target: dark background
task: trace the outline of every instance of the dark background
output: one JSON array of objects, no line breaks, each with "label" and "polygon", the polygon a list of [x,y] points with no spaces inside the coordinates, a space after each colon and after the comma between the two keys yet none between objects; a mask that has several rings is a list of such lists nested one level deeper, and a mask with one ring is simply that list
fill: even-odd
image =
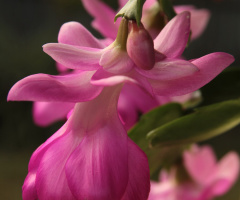
[{"label": "dark background", "polygon": [[[80,22],[98,37],[102,36],[89,26],[92,19],[83,8],[80,0],[1,0],[0,3],[0,199],[7,200],[21,199],[21,187],[24,179],[27,173],[27,166],[31,153],[43,142],[61,126],[63,121],[46,128],[40,128],[34,125],[31,114],[32,102],[6,102],[6,97],[11,86],[19,80],[29,75],[37,73],[57,74],[54,61],[42,51],[42,45],[51,42],[57,42],[57,37],[60,26],[64,23],[70,21],[76,21]],[[223,51],[234,55],[236,60],[233,66],[240,66],[240,0],[174,0],[173,4],[191,4],[195,5],[199,8],[207,8],[211,11],[212,16],[206,31],[200,38],[192,42],[186,51],[185,56],[190,59],[202,56],[209,53],[219,51]],[[227,133],[211,140],[204,142],[212,145],[216,151],[219,158],[227,152],[233,150],[240,152],[239,136],[240,132],[240,125]],[[219,199],[234,200],[239,199],[239,192],[240,182],[227,195]],[[104,1],[117,10],[117,5],[115,1]]]}]

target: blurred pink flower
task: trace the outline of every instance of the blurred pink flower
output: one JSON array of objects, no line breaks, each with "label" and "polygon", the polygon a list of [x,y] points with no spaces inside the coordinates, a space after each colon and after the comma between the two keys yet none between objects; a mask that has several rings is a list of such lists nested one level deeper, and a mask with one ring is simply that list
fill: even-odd
[{"label": "blurred pink flower", "polygon": [[[91,25],[97,30],[105,37],[114,40],[117,34],[119,24],[118,20],[114,25],[112,22],[117,12],[116,12],[102,1],[100,0],[82,0],[83,5],[88,12],[94,19]],[[207,25],[210,18],[210,11],[206,9],[198,9],[191,5],[182,5],[178,6],[174,6],[176,13],[179,14],[184,11],[189,11],[191,14],[191,22],[190,27],[192,34],[190,38],[195,39],[201,35],[205,29]],[[153,28],[150,24],[155,23],[151,21],[156,19],[153,18],[159,16],[154,12],[159,11],[158,5],[156,0],[146,0],[143,9],[142,18],[142,22],[144,26],[154,39],[158,35],[162,28],[157,27],[161,24],[161,19],[157,18],[157,22],[158,26]],[[127,0],[119,0],[119,7],[122,8],[127,2]],[[155,15],[157,16],[148,16],[151,15]],[[101,14],[105,12],[105,15]],[[107,15],[109,17],[104,17]]]},{"label": "blurred pink flower", "polygon": [[239,171],[239,157],[235,152],[231,152],[226,155],[218,162],[217,161],[213,151],[209,146],[199,147],[195,145],[189,150],[184,152],[183,157],[183,164],[190,178],[190,179],[180,182],[179,183],[176,177],[176,173],[177,169],[173,167],[170,172],[162,171],[159,178],[159,183],[151,181],[151,189],[149,197],[149,200],[177,200],[181,199],[188,200],[209,200],[214,198],[214,197],[222,195],[228,191],[237,179]]},{"label": "blurred pink flower", "polygon": [[32,156],[29,165],[28,173],[23,186],[23,200],[41,199],[62,200],[75,200],[79,199],[100,200],[112,199],[121,200],[129,200],[136,199],[143,200],[147,199],[150,188],[148,161],[146,156],[142,150],[128,138],[127,133],[118,117],[117,108],[118,97],[121,89],[121,84],[116,86],[104,88],[99,96],[90,101],[76,104],[72,114],[66,123],[52,136],[35,151]]}]

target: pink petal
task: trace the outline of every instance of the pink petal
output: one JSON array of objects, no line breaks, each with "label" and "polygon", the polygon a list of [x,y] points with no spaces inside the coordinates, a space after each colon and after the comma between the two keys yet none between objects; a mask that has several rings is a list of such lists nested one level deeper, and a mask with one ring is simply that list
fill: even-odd
[{"label": "pink petal", "polygon": [[129,139],[128,140],[128,170],[129,172],[128,183],[124,196],[120,199],[123,200],[146,200],[148,197],[150,189],[150,175],[147,156],[145,154],[138,146]]},{"label": "pink petal", "polygon": [[97,49],[86,47],[79,47],[65,44],[57,43],[49,43],[44,45],[43,46],[43,51],[53,58],[55,61],[69,68],[74,69],[85,70],[90,71],[95,70],[99,68],[99,64],[98,63],[100,59],[102,53],[102,49]]},{"label": "pink petal", "polygon": [[228,191],[237,179],[238,177],[240,165],[239,156],[234,152],[230,152],[222,158],[218,164],[217,169],[216,177],[214,185],[211,189],[213,194],[218,195],[222,195]]},{"label": "pink petal", "polygon": [[82,0],[82,2],[86,10],[94,17],[94,21],[92,25],[104,36],[110,38],[115,39],[115,38],[117,34],[118,27],[115,23],[114,25],[114,18],[116,14],[113,10],[101,1],[99,0],[90,0],[92,1],[86,0]]},{"label": "pink petal", "polygon": [[70,155],[80,142],[82,137],[76,137],[69,132],[60,138],[49,147],[42,158],[37,173],[36,179],[36,183],[38,198],[44,200],[49,200],[47,199],[56,200],[76,200],[72,194],[69,188],[65,173],[65,165]]},{"label": "pink petal", "polygon": [[127,142],[127,135],[120,122],[114,122],[105,123],[105,124],[94,132],[89,133],[71,155],[66,165],[66,173],[70,188],[72,192],[77,199],[101,200],[112,199],[120,199],[126,188],[128,179]]},{"label": "pink petal", "polygon": [[197,90],[209,82],[225,69],[228,66],[234,61],[234,57],[229,54],[220,52],[215,52],[217,53],[212,53],[202,57],[195,60],[191,63],[198,67],[199,71],[189,76],[181,78],[174,80],[165,81],[149,80],[150,83],[153,88],[153,90],[156,95],[165,96],[174,96],[183,95]]},{"label": "pink petal", "polygon": [[92,99],[99,95],[102,90],[102,87],[93,85],[89,82],[94,72],[82,72],[80,73],[72,74],[61,76],[54,76],[43,74],[38,74],[29,76],[21,80],[14,85],[9,92],[8,97],[8,101],[19,101],[23,100],[34,101],[40,101],[75,102],[87,101]]},{"label": "pink petal", "polygon": [[216,158],[212,149],[208,146],[200,147],[195,146],[189,151],[185,151],[183,155],[184,161],[184,165],[187,170],[192,179],[193,177],[194,181],[202,185],[205,185],[210,177],[215,173],[216,167]]},{"label": "pink petal", "polygon": [[69,186],[72,192],[77,199],[95,199],[93,200],[102,199],[120,199],[122,196],[126,188],[128,180],[128,151],[127,144],[128,140],[126,131],[123,127],[118,117],[117,108],[117,102],[121,87],[122,86],[106,87],[101,94],[97,98],[92,101],[78,104],[74,110],[72,119],[74,124],[72,128],[76,132],[74,133],[79,135],[79,131],[85,134],[83,141],[78,145],[70,156],[66,164],[65,170]]},{"label": "pink petal", "polygon": [[58,131],[54,133],[51,137],[35,150],[31,157],[28,168],[29,173],[34,174],[34,173],[36,174],[38,168],[44,154],[50,146],[56,142],[60,138],[64,136],[68,128],[68,123],[65,123]]},{"label": "pink petal", "polygon": [[182,6],[175,6],[174,8],[177,13],[180,13],[184,11],[189,11],[191,14],[191,21],[190,25],[191,33],[191,39],[195,39],[201,35],[205,29],[207,25],[210,18],[210,11],[206,9],[197,9],[193,6],[189,5],[186,5]]},{"label": "pink petal", "polygon": [[116,85],[118,84],[127,82],[132,83],[137,83],[133,78],[123,75],[115,75],[106,71],[102,69],[99,69],[92,77],[91,82],[93,85],[100,86],[111,86]]},{"label": "pink petal", "polygon": [[69,71],[70,69],[61,64],[56,62],[56,67],[59,73],[64,73]]},{"label": "pink petal", "polygon": [[154,48],[168,57],[172,58],[179,57],[183,52],[186,46],[188,39],[190,31],[190,13],[188,12],[184,12],[180,14],[179,14],[170,21],[168,23],[156,38],[155,37],[154,44]]},{"label": "pink petal", "polygon": [[29,171],[27,176],[24,182],[22,189],[22,194],[23,200],[29,200],[38,199],[36,188],[36,174],[40,163],[44,154],[51,145],[52,144],[58,140],[58,138],[62,137],[64,134],[66,130],[66,124],[61,128],[54,134],[44,143],[36,150],[35,151],[31,157],[29,164],[28,171]]},{"label": "pink petal", "polygon": [[23,185],[22,190],[22,196],[23,200],[34,200],[38,198],[37,195],[36,187],[35,184],[36,174],[34,173],[29,173],[26,178]]},{"label": "pink petal", "polygon": [[131,70],[133,68],[134,64],[130,57],[129,57],[127,52],[119,48],[114,46],[104,51],[99,62],[99,63],[105,70],[109,72],[118,74],[127,72]]},{"label": "pink petal", "polygon": [[140,113],[144,113],[157,106],[158,104],[157,99],[152,96],[139,86],[135,84],[130,84],[126,83],[123,87],[122,91],[121,91],[118,103],[118,111],[120,115],[126,129],[128,129],[132,127],[137,121],[139,119],[139,115]]},{"label": "pink petal", "polygon": [[165,59],[165,60],[158,62],[155,65],[151,70],[147,70],[135,69],[144,76],[145,76],[152,79],[161,80],[171,80],[181,78],[192,75],[193,74],[198,71],[198,69],[195,65],[188,61],[177,59]]},{"label": "pink petal", "polygon": [[39,126],[45,127],[59,120],[63,120],[67,118],[67,115],[72,108],[74,107],[75,103],[55,102],[34,102],[33,107],[33,118],[35,123]]},{"label": "pink petal", "polygon": [[100,48],[100,49],[105,47],[106,46],[102,43],[91,34],[84,26],[77,22],[70,22],[63,24],[59,32],[58,39],[59,43],[67,44],[72,45],[85,47]]}]

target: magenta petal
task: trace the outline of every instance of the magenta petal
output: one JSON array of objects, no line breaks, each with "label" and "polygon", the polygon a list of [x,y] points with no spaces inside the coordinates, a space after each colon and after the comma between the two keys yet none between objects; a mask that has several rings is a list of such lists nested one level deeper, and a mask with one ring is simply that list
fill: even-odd
[{"label": "magenta petal", "polygon": [[105,46],[88,31],[84,26],[77,22],[70,22],[63,24],[59,32],[58,39],[59,43],[67,44],[72,45],[87,47],[98,48],[104,48]]},{"label": "magenta petal", "polygon": [[33,200],[38,199],[37,194],[35,183],[36,175],[35,173],[29,173],[26,178],[23,185],[22,190],[22,196],[23,200]]},{"label": "magenta petal", "polygon": [[113,10],[101,1],[99,0],[82,0],[82,2],[85,8],[94,18],[93,26],[104,36],[110,38],[115,39],[115,38],[117,34],[117,25],[112,22],[114,22],[114,18],[116,14]]},{"label": "magenta petal", "polygon": [[151,70],[144,70],[138,69],[136,68],[137,71],[143,75],[149,78],[159,80],[169,80],[176,79],[188,76],[194,74],[198,69],[195,65],[188,61],[177,59],[165,59],[165,60],[158,62],[157,62]]},{"label": "magenta petal", "polygon": [[147,156],[145,154],[138,146],[129,139],[128,140],[128,161],[129,173],[128,184],[124,195],[121,200],[146,200],[148,197],[150,189],[150,175]]},{"label": "magenta petal", "polygon": [[75,103],[56,102],[34,102],[33,107],[33,118],[35,123],[39,126],[40,126],[44,127],[49,125],[52,123],[57,122],[55,121],[66,119],[69,112],[74,107]]},{"label": "magenta petal", "polygon": [[121,75],[115,75],[106,71],[102,69],[99,69],[92,77],[91,82],[92,84],[98,86],[96,85],[103,86],[111,86],[126,82],[132,83],[136,83],[137,85],[137,81],[134,80],[134,79],[127,76]]},{"label": "magenta petal", "polygon": [[69,186],[72,192],[77,199],[100,200],[113,199],[120,200],[126,188],[128,177],[128,161],[127,134],[119,120],[109,120],[98,127],[92,132],[88,132],[88,134],[71,155],[67,162],[65,169],[66,169],[66,174]]},{"label": "magenta petal", "polygon": [[61,64],[56,62],[56,67],[59,73],[63,73],[68,72],[69,68],[68,68]]},{"label": "magenta petal", "polygon": [[100,67],[99,64],[98,64],[102,53],[102,49],[98,49],[86,47],[79,47],[71,45],[58,43],[50,43],[43,45],[43,51],[53,58],[55,61],[69,68],[74,69],[85,70],[89,71],[98,69]]},{"label": "magenta petal", "polygon": [[49,200],[47,199],[56,200],[76,200],[72,194],[68,186],[65,173],[65,165],[69,156],[76,147],[81,141],[81,137],[74,137],[74,135],[70,133],[66,133],[63,137],[60,138],[49,147],[45,153],[39,165],[36,178],[36,183],[38,198],[42,200]]},{"label": "magenta petal", "polygon": [[186,46],[188,39],[190,31],[190,13],[188,12],[184,12],[180,14],[179,14],[170,21],[169,22],[155,39],[154,42],[154,48],[168,57],[172,58],[179,57],[183,52]]},{"label": "magenta petal", "polygon": [[189,174],[194,181],[200,184],[205,185],[210,177],[215,173],[216,165],[216,158],[213,151],[210,147],[206,146],[202,147],[193,146],[193,148],[189,151],[185,151],[184,154],[184,164]]},{"label": "magenta petal", "polygon": [[8,101],[19,101],[23,100],[34,101],[53,101],[62,102],[60,101],[69,102],[76,102],[87,101],[92,99],[99,95],[102,90],[102,87],[90,84],[90,80],[94,72],[83,72],[79,73],[60,76],[54,76],[43,74],[38,74],[29,76],[21,80],[14,85],[9,92],[8,97]]},{"label": "magenta petal", "polygon": [[211,188],[213,193],[216,195],[221,195],[227,192],[237,179],[238,177],[240,166],[239,156],[234,152],[230,152],[222,158],[218,164],[216,171],[216,180],[213,187]]},{"label": "magenta petal", "polygon": [[42,158],[44,154],[51,145],[57,141],[58,141],[58,139],[64,136],[67,130],[68,124],[69,123],[65,123],[58,131],[54,133],[51,137],[35,150],[31,157],[28,168],[29,173],[36,173],[36,172],[38,168]]},{"label": "magenta petal", "polygon": [[108,49],[106,49],[102,55],[100,60],[99,63],[106,71],[119,74],[120,73],[124,73],[129,71],[133,68],[134,64],[130,57],[129,57],[127,52],[119,48],[114,46],[115,47],[111,47]]},{"label": "magenta petal", "polygon": [[197,9],[193,6],[189,5],[186,5],[182,6],[175,6],[174,8],[177,13],[180,13],[184,11],[189,11],[191,14],[191,21],[190,25],[191,33],[191,39],[195,39],[201,35],[205,29],[207,25],[210,18],[210,11],[206,9]]},{"label": "magenta petal", "polygon": [[191,63],[198,67],[199,71],[189,76],[188,76],[174,80],[164,81],[153,80],[149,80],[155,94],[163,96],[175,96],[182,95],[195,91],[203,86],[209,82],[225,69],[225,68],[231,64],[234,60],[233,56],[229,54],[220,52],[215,52],[217,53],[212,53],[202,57],[195,60]]}]

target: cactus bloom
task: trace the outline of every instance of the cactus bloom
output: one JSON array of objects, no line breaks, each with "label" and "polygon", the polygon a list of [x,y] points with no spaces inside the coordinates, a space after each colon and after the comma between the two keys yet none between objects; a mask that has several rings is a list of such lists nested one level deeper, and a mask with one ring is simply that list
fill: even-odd
[{"label": "cactus bloom", "polygon": [[199,147],[195,145],[188,151],[185,151],[183,155],[183,165],[188,175],[188,179],[179,182],[176,175],[177,169],[173,167],[169,173],[165,171],[161,171],[159,182],[151,182],[151,191],[149,196],[149,200],[176,200],[180,199],[189,200],[210,200],[227,192],[237,179],[239,171],[239,159],[238,155],[234,152],[230,152],[226,155],[218,162],[217,161],[213,151],[209,146]]},{"label": "cactus bloom", "polygon": [[122,86],[119,84],[115,86],[105,87],[100,94],[94,99],[90,101],[76,104],[70,117],[66,123],[53,135],[34,152],[30,160],[29,167],[29,171],[23,186],[23,200],[39,199],[66,200],[96,199],[103,200],[108,199],[125,200],[136,199],[143,200],[147,199],[150,188],[148,161],[146,156],[142,150],[128,138],[127,133],[122,124],[118,116],[117,107],[118,97]]}]

